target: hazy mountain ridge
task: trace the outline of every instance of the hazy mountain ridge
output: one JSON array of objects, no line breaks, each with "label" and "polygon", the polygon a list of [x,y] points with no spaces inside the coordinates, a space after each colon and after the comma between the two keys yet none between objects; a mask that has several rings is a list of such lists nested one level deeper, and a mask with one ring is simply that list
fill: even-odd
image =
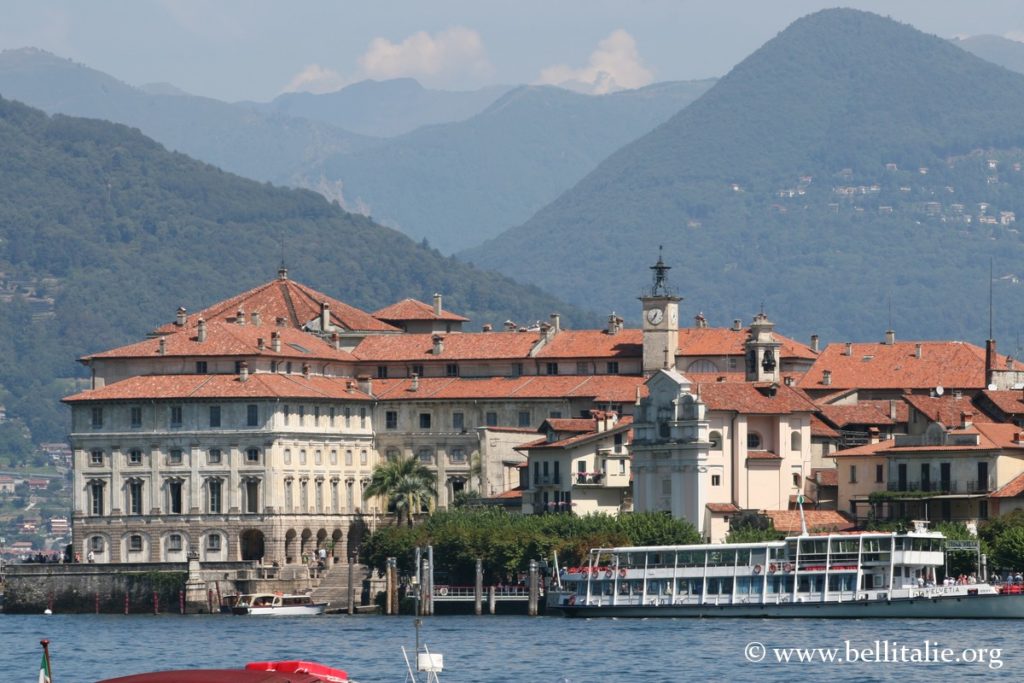
[{"label": "hazy mountain ridge", "polygon": [[[73,359],[84,354],[140,338],[161,323],[171,320],[178,305],[194,310],[273,278],[282,258],[295,279],[369,311],[409,296],[428,301],[433,292],[443,292],[447,308],[472,318],[473,324],[541,320],[555,310],[580,324],[587,316],[532,287],[522,287],[497,274],[482,272],[420,246],[398,233],[341,210],[310,191],[275,188],[236,176],[165,149],[136,130],[102,121],[47,114],[0,98],[0,283],[4,294],[0,319],[0,393],[9,417],[25,418],[37,440],[60,439],[67,427],[57,399],[68,390],[67,377],[82,376]],[[35,290],[39,299],[52,298],[52,310],[39,316],[24,293]]]},{"label": "hazy mountain ridge", "polygon": [[[741,63],[697,101],[647,135],[608,157],[596,170],[520,226],[462,255],[485,267],[493,267],[579,302],[597,299],[628,312],[662,243],[689,316],[701,310],[717,325],[755,313],[763,301],[784,332],[798,336],[818,332],[826,338],[859,338],[886,329],[890,294],[895,304],[897,332],[905,336],[982,338],[988,328],[985,319],[989,258],[995,259],[997,273],[1014,270],[1024,253],[1015,227],[980,222],[978,202],[1024,216],[1016,151],[1024,146],[1019,112],[1024,110],[1024,78],[967,53],[944,40],[872,14],[851,10],[828,10],[800,19]],[[1024,301],[1020,287],[1008,285],[997,290],[997,309],[1009,311]],[[972,224],[955,221],[953,203],[971,207]],[[1000,154],[1005,163],[989,181],[986,159]],[[996,325],[1005,339],[1017,336],[1009,315]],[[811,179],[800,195],[801,177]]]},{"label": "hazy mountain ridge", "polygon": [[464,120],[478,114],[514,86],[490,86],[471,91],[450,91],[426,89],[413,78],[397,78],[385,81],[366,80],[345,87],[335,92],[320,94],[301,92],[281,94],[269,103],[245,102],[256,110],[319,121],[367,136],[380,137],[391,137],[410,132],[422,126]]},{"label": "hazy mountain ridge", "polygon": [[981,58],[1019,73],[1024,73],[1024,43],[995,35],[979,35],[963,38],[953,39],[951,43]]},{"label": "hazy mountain ridge", "polygon": [[[528,218],[537,209],[574,184],[614,150],[656,126],[700,96],[714,81],[660,83],[641,89],[600,96],[583,95],[550,86],[523,86],[510,90],[481,113],[463,122],[428,126],[387,141],[371,149],[333,156],[323,164],[322,178],[338,184],[346,206],[367,211],[383,223],[396,226],[416,239],[424,238],[446,253],[481,241]],[[320,178],[314,176],[306,185],[315,187]]]},{"label": "hazy mountain ridge", "polygon": [[104,73],[37,49],[28,48],[0,52],[0,96],[21,101],[47,112],[102,119],[135,127],[168,147],[228,170],[257,180],[288,184],[308,166],[333,153],[377,144],[375,140],[322,123],[258,112],[209,98],[185,94],[157,94],[131,86]]}]

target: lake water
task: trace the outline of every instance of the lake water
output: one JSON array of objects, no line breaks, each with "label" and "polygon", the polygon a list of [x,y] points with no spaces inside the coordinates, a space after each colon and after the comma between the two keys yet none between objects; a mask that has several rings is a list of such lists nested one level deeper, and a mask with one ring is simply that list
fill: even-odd
[{"label": "lake water", "polygon": [[[445,655],[441,683],[469,682],[596,683],[703,681],[935,681],[941,679],[1024,680],[1024,636],[1017,621],[783,620],[583,620],[552,617],[480,616],[425,617],[420,637],[432,651]],[[308,659],[344,669],[359,683],[403,682],[406,676],[401,647],[414,648],[415,634],[412,617],[342,616],[283,618],[234,617],[229,615],[163,616],[74,615],[34,616],[0,614],[0,682],[36,681],[41,653],[39,639],[51,640],[53,683],[81,682],[167,668],[237,668],[252,660]],[[814,662],[799,661],[796,652],[786,664],[783,648],[839,648],[834,656],[845,661],[821,662],[821,653],[813,652]],[[858,651],[857,662],[850,663],[846,643]],[[936,661],[942,656],[974,661]]]}]

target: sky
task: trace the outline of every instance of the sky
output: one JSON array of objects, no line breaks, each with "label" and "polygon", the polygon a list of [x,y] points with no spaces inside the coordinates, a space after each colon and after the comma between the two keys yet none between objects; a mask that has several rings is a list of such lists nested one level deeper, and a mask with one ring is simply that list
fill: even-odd
[{"label": "sky", "polygon": [[[721,0],[717,1],[657,0],[339,0],[0,0],[0,49],[38,47],[99,70],[131,84],[170,83],[190,93],[230,101],[246,100],[267,101],[286,91],[328,92],[361,80],[412,76],[428,87],[455,90],[524,83],[574,84],[580,90],[599,93],[662,81],[719,77],[797,18],[837,4],[810,0]],[[888,0],[843,4],[885,15],[943,37],[993,34],[1024,41],[1024,3],[1019,0]]]}]

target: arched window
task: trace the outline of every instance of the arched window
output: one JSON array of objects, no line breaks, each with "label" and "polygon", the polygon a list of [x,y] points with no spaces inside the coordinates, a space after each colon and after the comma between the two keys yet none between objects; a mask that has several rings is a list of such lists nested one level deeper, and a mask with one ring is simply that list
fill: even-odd
[{"label": "arched window", "polygon": [[400,458],[400,454],[399,449],[395,448],[388,448],[386,452],[386,457],[388,461],[396,461]]},{"label": "arched window", "polygon": [[758,450],[762,449],[762,440],[760,434],[753,432],[748,432],[747,439],[747,446],[748,450]]},{"label": "arched window", "polygon": [[712,431],[709,435],[709,440],[711,444],[711,450],[718,451],[722,449],[722,436],[721,432],[717,431]]},{"label": "arched window", "polygon": [[718,367],[711,361],[706,359],[694,360],[687,368],[686,373],[704,373],[708,374],[720,372]]},{"label": "arched window", "polygon": [[791,432],[791,451],[800,451],[802,447],[801,433],[797,431]]}]

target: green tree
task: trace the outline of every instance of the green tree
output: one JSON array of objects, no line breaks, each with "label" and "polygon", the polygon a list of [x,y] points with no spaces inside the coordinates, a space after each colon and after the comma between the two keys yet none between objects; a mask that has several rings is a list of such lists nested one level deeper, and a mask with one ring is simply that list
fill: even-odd
[{"label": "green tree", "polygon": [[1024,526],[1015,526],[1008,529],[998,537],[994,545],[992,558],[993,564],[996,568],[1008,570],[1020,570],[1024,565]]},{"label": "green tree", "polygon": [[389,508],[395,509],[396,522],[400,523],[404,512],[408,525],[412,527],[414,514],[426,507],[430,507],[437,495],[434,474],[414,456],[382,462],[375,467],[369,484],[364,492],[364,496],[371,497],[379,496],[388,499]]}]

